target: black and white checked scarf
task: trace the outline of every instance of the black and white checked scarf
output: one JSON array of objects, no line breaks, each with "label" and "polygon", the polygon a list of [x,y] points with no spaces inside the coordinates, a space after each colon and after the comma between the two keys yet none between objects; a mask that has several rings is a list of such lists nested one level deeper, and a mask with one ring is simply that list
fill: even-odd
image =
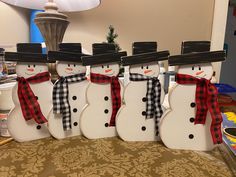
[{"label": "black and white checked scarf", "polygon": [[150,77],[135,73],[130,73],[130,80],[133,81],[147,81],[147,85],[146,102],[146,117],[147,119],[154,118],[156,119],[156,124],[157,132],[158,134],[158,124],[159,120],[158,119],[162,117],[163,112],[161,104],[161,85],[158,78],[156,77]]},{"label": "black and white checked scarf", "polygon": [[78,74],[64,77],[59,77],[61,78],[54,84],[53,91],[53,112],[58,114],[62,114],[62,119],[63,127],[64,131],[69,130],[72,128],[71,123],[71,111],[69,101],[69,96],[68,85],[69,83],[80,82],[86,80],[85,73],[80,73],[82,74]]}]

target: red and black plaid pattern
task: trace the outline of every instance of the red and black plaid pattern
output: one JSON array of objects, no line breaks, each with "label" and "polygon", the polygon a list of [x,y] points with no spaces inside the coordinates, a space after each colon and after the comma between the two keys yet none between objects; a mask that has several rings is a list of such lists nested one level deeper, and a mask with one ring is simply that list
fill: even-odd
[{"label": "red and black plaid pattern", "polygon": [[91,81],[91,82],[98,83],[109,83],[111,84],[111,88],[112,104],[112,113],[109,126],[115,126],[115,121],[116,115],[118,111],[121,106],[121,101],[120,90],[121,90],[119,81],[117,76],[115,76],[111,77],[99,74],[91,73],[90,77]]},{"label": "red and black plaid pattern", "polygon": [[217,88],[212,84],[211,85],[210,80],[208,80],[203,78],[199,79],[189,75],[179,74],[176,75],[176,80],[178,84],[195,84],[197,85],[196,90],[196,94],[195,99],[197,106],[195,121],[195,124],[205,124],[208,109],[210,113],[212,120],[210,131],[211,131],[212,139],[214,144],[218,144],[222,143],[222,134],[221,130],[222,116],[219,108],[217,96],[218,94]]},{"label": "red and black plaid pattern", "polygon": [[26,121],[33,119],[34,119],[36,123],[41,124],[45,123],[48,121],[47,120],[44,116],[41,111],[40,106],[36,98],[36,97],[30,87],[29,83],[35,83],[33,84],[44,82],[49,80],[50,79],[50,75],[49,72],[43,72],[31,77],[26,79],[22,77],[18,77],[17,79],[18,83],[18,96],[20,103],[21,109],[24,117]]}]

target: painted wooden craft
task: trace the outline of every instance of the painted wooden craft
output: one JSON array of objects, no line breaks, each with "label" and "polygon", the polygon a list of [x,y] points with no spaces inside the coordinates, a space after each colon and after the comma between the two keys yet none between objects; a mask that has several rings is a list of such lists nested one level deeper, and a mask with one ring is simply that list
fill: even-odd
[{"label": "painted wooden craft", "polygon": [[[8,119],[8,128],[11,135],[16,141],[22,142],[34,140],[44,138],[50,136],[47,126],[47,120],[46,118],[49,112],[52,107],[52,93],[53,85],[50,79],[50,75],[48,72],[47,59],[47,55],[43,55],[42,52],[41,44],[17,44],[17,53],[7,52],[5,55],[6,60],[11,61],[17,61],[16,69],[16,73],[18,78],[18,82],[13,89],[12,95],[15,106],[9,114]],[[29,85],[29,88],[33,91],[31,92],[25,89],[26,85],[26,81]],[[25,106],[26,113],[23,114],[22,110],[22,105]],[[40,116],[41,112],[43,114]],[[34,94],[27,94],[32,93]]]},{"label": "painted wooden craft", "polygon": [[[206,151],[211,150],[218,144],[222,142],[221,125],[222,118],[217,103],[217,92],[214,87],[210,82],[213,72],[213,68],[211,62],[222,61],[225,59],[225,53],[222,51],[217,51],[215,52],[204,52],[188,54],[176,56],[171,56],[169,59],[169,65],[173,65],[178,66],[177,75],[177,80],[178,84],[170,91],[169,96],[170,109],[166,111],[160,124],[160,135],[163,142],[168,148],[176,149],[197,150]],[[186,82],[193,82],[196,78],[198,83],[193,83],[183,84]],[[211,111],[211,115],[209,111]]]},{"label": "painted wooden craft", "polygon": [[[53,104],[54,108],[50,112],[48,119],[48,127],[50,132],[54,137],[58,139],[62,139],[73,136],[81,135],[81,132],[79,123],[80,115],[84,106],[86,105],[86,99],[85,94],[88,83],[87,79],[85,75],[86,71],[86,67],[82,65],[81,56],[83,56],[80,43],[63,43],[59,45],[60,51],[50,51],[48,54],[49,60],[57,60],[56,67],[57,72],[60,77],[54,85],[53,98]],[[56,107],[61,104],[61,109]],[[64,107],[68,106],[67,109]]]}]

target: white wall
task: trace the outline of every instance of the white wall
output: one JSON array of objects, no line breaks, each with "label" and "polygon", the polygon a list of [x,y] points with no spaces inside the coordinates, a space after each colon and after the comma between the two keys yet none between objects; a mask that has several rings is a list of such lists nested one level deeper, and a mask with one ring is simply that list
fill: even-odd
[{"label": "white wall", "polygon": [[[8,5],[0,1],[0,45],[4,45],[9,44],[14,46],[17,44],[15,43],[24,42],[29,42],[29,10],[24,9],[11,6]],[[16,47],[12,47],[14,48],[6,49],[9,51],[14,51]]]}]

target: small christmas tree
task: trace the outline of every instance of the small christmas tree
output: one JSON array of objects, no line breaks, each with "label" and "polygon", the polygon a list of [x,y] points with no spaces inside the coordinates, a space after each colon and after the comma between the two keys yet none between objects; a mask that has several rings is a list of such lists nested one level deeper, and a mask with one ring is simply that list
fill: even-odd
[{"label": "small christmas tree", "polygon": [[119,45],[115,40],[118,36],[117,32],[116,34],[115,31],[115,30],[113,26],[111,24],[109,27],[109,31],[107,37],[106,35],[107,43],[111,43],[115,44],[116,50],[117,52],[121,50],[120,46]]}]

